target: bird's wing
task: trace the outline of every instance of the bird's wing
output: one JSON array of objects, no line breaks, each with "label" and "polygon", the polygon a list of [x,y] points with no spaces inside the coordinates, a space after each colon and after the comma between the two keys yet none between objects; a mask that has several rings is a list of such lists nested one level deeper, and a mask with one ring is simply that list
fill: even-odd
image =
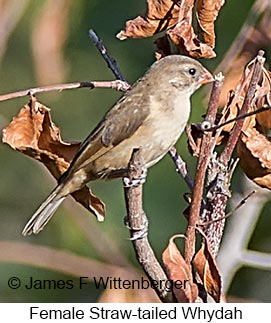
[{"label": "bird's wing", "polygon": [[132,90],[121,98],[105,116],[104,118],[82,143],[69,168],[64,176],[74,172],[101,156],[124,140],[132,136],[149,114],[149,110],[148,97],[143,98],[143,94]]}]

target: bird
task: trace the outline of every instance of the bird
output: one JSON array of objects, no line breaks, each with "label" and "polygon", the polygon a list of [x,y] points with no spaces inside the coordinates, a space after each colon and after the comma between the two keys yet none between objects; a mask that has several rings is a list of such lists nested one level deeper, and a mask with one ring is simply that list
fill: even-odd
[{"label": "bird", "polygon": [[191,95],[203,84],[213,81],[213,76],[201,63],[192,58],[182,55],[169,55],[153,63],[143,77],[139,78],[131,88],[113,106],[83,142],[67,170],[59,179],[57,185],[46,200],[40,206],[24,227],[22,235],[38,234],[49,221],[58,207],[69,194],[79,190],[88,182],[102,179],[106,180],[123,177],[127,174],[127,168],[133,150],[140,147],[144,167],[147,169],[157,163],[177,141],[183,132],[189,118],[191,108],[190,99]]}]

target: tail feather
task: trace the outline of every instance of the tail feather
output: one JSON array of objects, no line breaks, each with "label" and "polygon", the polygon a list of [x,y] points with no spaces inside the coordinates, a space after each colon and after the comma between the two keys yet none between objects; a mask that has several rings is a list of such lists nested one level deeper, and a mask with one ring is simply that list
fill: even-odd
[{"label": "tail feather", "polygon": [[27,223],[22,232],[22,235],[26,236],[32,234],[32,233],[36,234],[40,232],[45,226],[51,218],[56,210],[66,197],[67,196],[61,196],[58,194],[59,188],[58,186],[41,205]]}]

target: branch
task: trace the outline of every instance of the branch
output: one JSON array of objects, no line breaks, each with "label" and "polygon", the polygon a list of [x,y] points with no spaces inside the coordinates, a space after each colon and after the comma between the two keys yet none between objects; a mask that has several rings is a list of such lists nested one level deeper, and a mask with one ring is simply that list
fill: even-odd
[{"label": "branch", "polygon": [[0,102],[3,101],[7,100],[26,96],[30,95],[34,95],[38,93],[42,93],[54,91],[59,91],[71,89],[84,88],[94,89],[95,88],[108,88],[115,89],[119,91],[126,91],[130,88],[129,84],[123,81],[119,80],[114,80],[116,81],[104,81],[82,82],[78,82],[62,84],[52,85],[34,88],[32,88],[11,93],[2,95],[0,95]]},{"label": "branch", "polygon": [[[159,282],[159,284],[153,284],[156,292],[162,302],[174,302],[174,297],[171,291],[166,288],[165,283],[168,279],[165,273],[157,259],[150,245],[146,234],[147,222],[147,218],[142,206],[142,184],[136,186],[124,187],[128,221],[130,230],[131,239],[133,244],[137,259],[151,282]],[[139,179],[142,175],[142,158],[140,149],[134,149],[131,159],[128,166],[128,178],[130,182]]]},{"label": "branch", "polygon": [[[212,133],[204,133],[201,145],[196,174],[194,187],[190,209],[190,211],[186,233],[185,248],[185,259],[188,265],[190,264],[195,252],[195,227],[199,220],[205,176],[206,170],[212,153],[210,149],[212,146]],[[219,98],[221,91],[223,83],[223,78],[221,74],[215,76],[215,78],[209,102],[207,114],[205,120],[209,123],[214,124],[218,105]]]},{"label": "branch", "polygon": [[187,169],[186,164],[181,157],[177,152],[176,148],[173,146],[168,152],[169,154],[176,166],[177,167],[176,170],[184,179],[187,185],[191,191],[193,190],[194,186],[193,180]]},{"label": "branch", "polygon": [[122,80],[122,81],[127,83],[126,79],[124,77],[120,71],[114,58],[110,57],[108,53],[101,40],[94,31],[95,30],[90,29],[89,32],[89,36],[92,40],[94,44],[99,51],[106,62],[108,66],[111,70],[117,79]]}]

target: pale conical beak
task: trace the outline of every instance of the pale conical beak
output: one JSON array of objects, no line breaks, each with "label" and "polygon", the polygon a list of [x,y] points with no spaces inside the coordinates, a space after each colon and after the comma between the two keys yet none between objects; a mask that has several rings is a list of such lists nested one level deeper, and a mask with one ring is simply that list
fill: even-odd
[{"label": "pale conical beak", "polygon": [[212,74],[206,69],[204,69],[203,73],[201,75],[198,80],[197,85],[198,85],[207,84],[205,83],[213,82],[214,80],[214,78]]}]

